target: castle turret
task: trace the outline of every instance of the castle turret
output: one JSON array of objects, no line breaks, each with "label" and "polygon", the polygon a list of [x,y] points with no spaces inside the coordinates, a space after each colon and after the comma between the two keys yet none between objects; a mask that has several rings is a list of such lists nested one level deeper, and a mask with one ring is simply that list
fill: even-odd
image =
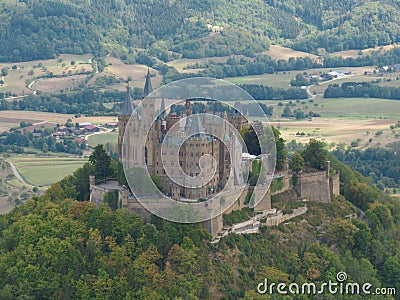
[{"label": "castle turret", "polygon": [[159,118],[164,119],[166,118],[165,105],[165,101],[163,96],[162,98],[160,108],[160,113]]},{"label": "castle turret", "polygon": [[119,130],[118,135],[118,157],[120,161],[121,161],[123,154],[123,149],[122,149],[125,130],[125,129],[133,111],[132,102],[129,83],[128,82],[127,89],[127,90],[124,101],[121,105],[120,113],[118,116],[118,126]]},{"label": "castle turret", "polygon": [[151,82],[151,77],[149,67],[148,70],[146,77],[146,80],[143,92],[143,97],[146,97],[153,92],[153,90]]}]

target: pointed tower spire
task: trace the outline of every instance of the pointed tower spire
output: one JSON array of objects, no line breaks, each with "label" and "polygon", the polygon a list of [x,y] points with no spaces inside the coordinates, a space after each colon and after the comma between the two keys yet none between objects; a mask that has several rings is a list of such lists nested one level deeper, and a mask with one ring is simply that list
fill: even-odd
[{"label": "pointed tower spire", "polygon": [[165,119],[166,115],[165,108],[165,101],[163,96],[162,99],[160,109],[160,118]]},{"label": "pointed tower spire", "polygon": [[146,97],[153,92],[153,90],[151,82],[151,77],[149,68],[148,67],[148,72],[147,72],[145,84],[143,93],[143,97]]},{"label": "pointed tower spire", "polygon": [[131,98],[129,82],[128,82],[127,86],[127,90],[124,101],[123,102],[121,105],[120,111],[120,115],[124,115],[129,116],[131,115],[133,111],[132,106],[132,102]]},{"label": "pointed tower spire", "polygon": [[192,118],[191,126],[189,132],[189,136],[193,136],[192,135],[203,137],[204,136],[204,132],[199,115],[197,114],[195,114]]}]

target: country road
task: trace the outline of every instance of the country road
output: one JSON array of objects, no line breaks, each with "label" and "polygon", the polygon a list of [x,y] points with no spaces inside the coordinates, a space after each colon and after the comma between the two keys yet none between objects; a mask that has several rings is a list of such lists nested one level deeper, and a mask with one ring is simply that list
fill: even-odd
[{"label": "country road", "polygon": [[30,186],[30,184],[25,181],[19,173],[15,165],[10,161],[5,161],[9,163],[11,167],[15,177],[24,185],[26,186]]},{"label": "country road", "polygon": [[[355,75],[356,74],[352,74],[348,75],[345,75],[339,76],[335,78],[325,81],[323,81],[319,84],[324,84],[328,83],[341,79]],[[317,85],[315,84],[314,84],[307,86],[306,89],[307,94],[311,97],[310,98],[314,100],[316,96],[316,95],[312,94],[310,89],[315,86]]]},{"label": "country road", "polygon": [[88,141],[88,138],[91,136],[101,134],[112,132],[112,129],[105,128],[101,127],[98,128],[100,129],[104,129],[104,131],[101,131],[89,134],[85,136],[85,140]]}]

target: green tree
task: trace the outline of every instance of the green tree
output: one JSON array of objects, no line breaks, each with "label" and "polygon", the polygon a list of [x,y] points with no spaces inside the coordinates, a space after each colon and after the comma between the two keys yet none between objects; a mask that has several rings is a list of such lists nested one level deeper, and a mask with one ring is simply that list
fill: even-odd
[{"label": "green tree", "polygon": [[297,173],[304,167],[304,159],[300,153],[299,152],[295,152],[297,153],[294,153],[290,162],[289,161],[289,166],[291,170]]},{"label": "green tree", "polygon": [[369,208],[369,205],[378,200],[380,197],[379,191],[375,188],[369,184],[360,182],[354,180],[346,184],[344,188],[344,196],[350,201],[361,209],[366,210]]},{"label": "green tree", "polygon": [[326,166],[328,158],[328,153],[324,148],[324,144],[321,142],[315,139],[311,139],[309,143],[306,147],[301,154],[304,159],[304,162],[306,166],[320,170],[322,170],[326,169]]},{"label": "green tree", "polygon": [[328,228],[327,232],[327,236],[330,242],[334,243],[338,247],[343,251],[353,248],[355,243],[355,236],[360,229],[354,225],[350,220],[337,220]]},{"label": "green tree", "polygon": [[113,176],[113,171],[111,167],[111,161],[110,157],[107,153],[102,144],[100,144],[95,147],[93,152],[92,153],[89,158],[89,162],[94,166],[94,174],[98,180],[103,180]]},{"label": "green tree", "polygon": [[280,171],[284,169],[287,157],[287,152],[285,148],[285,141],[281,136],[281,134],[279,130],[274,127],[272,127],[273,132],[275,140],[276,148],[276,170]]}]

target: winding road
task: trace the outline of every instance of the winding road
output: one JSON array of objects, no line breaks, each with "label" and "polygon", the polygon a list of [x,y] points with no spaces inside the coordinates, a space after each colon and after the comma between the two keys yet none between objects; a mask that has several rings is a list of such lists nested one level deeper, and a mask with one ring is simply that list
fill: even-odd
[{"label": "winding road", "polygon": [[15,165],[10,161],[5,161],[9,163],[13,172],[15,177],[24,185],[26,186],[30,186],[30,184],[26,182],[23,178],[19,173]]}]

